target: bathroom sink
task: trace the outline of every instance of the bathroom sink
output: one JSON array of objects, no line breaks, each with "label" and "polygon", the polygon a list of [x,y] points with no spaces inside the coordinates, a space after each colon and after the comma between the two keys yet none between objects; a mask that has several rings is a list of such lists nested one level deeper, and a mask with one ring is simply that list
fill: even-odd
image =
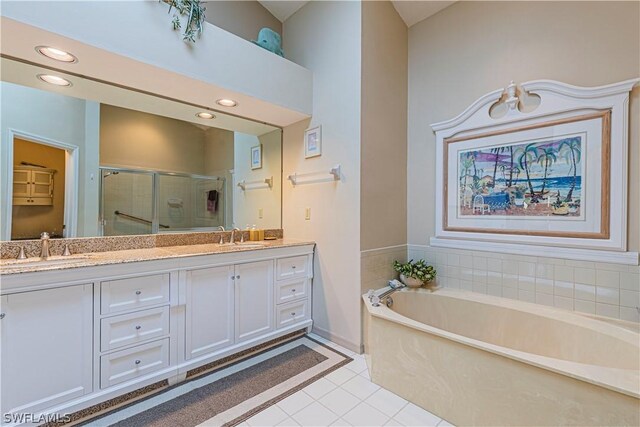
[{"label": "bathroom sink", "polygon": [[238,246],[244,248],[263,248],[267,245],[260,243],[253,242],[251,243],[239,243]]},{"label": "bathroom sink", "polygon": [[253,241],[255,242],[245,242],[239,243],[241,242],[233,243],[225,243],[220,245],[220,247],[225,248],[230,248],[257,249],[266,247],[266,244],[257,242]]},{"label": "bathroom sink", "polygon": [[0,266],[5,267],[44,267],[58,265],[73,264],[88,258],[90,257],[86,255],[74,255],[70,256],[54,256],[50,257],[45,260],[41,258],[36,258],[20,260],[0,260]]}]

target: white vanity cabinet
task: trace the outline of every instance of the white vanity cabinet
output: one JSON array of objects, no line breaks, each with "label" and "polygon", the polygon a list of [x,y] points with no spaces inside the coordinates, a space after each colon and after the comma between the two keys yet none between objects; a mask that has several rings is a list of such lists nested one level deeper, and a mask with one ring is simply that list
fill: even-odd
[{"label": "white vanity cabinet", "polygon": [[263,261],[186,271],[186,302],[185,306],[186,316],[186,360],[212,353],[231,344],[240,343],[265,334],[273,330],[274,326],[273,299],[273,282],[274,260]]},{"label": "white vanity cabinet", "polygon": [[0,347],[2,415],[9,412],[45,414],[74,412],[165,380],[174,384],[184,379],[189,371],[297,331],[311,328],[310,310],[313,243],[264,249],[177,257],[165,259],[3,275],[1,293]]},{"label": "white vanity cabinet", "polygon": [[217,267],[192,270],[186,271],[186,292],[185,311],[186,317],[185,340],[186,356],[187,360],[211,353],[234,343],[234,293],[235,273],[233,265]]},{"label": "white vanity cabinet", "polygon": [[93,314],[93,283],[3,295],[1,299],[0,331],[1,341],[1,401],[2,413],[34,413],[92,392]]},{"label": "white vanity cabinet", "polygon": [[235,338],[237,343],[249,340],[265,334],[273,330],[274,326],[273,299],[273,278],[274,264],[273,260],[235,265]]}]

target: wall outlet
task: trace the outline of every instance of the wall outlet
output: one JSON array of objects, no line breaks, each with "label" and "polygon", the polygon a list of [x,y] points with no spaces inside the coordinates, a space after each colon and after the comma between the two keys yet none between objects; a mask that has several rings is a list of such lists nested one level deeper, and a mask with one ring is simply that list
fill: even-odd
[{"label": "wall outlet", "polygon": [[259,208],[258,213],[258,215],[259,219],[263,219],[263,208]]},{"label": "wall outlet", "polygon": [[310,220],[311,218],[311,208],[307,207],[305,210],[305,220]]}]

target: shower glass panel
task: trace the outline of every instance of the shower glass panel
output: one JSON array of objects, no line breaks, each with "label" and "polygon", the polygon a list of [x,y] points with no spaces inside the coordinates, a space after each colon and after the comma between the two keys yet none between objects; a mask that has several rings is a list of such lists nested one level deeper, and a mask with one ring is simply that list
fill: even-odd
[{"label": "shower glass panel", "polygon": [[127,170],[101,169],[100,223],[103,236],[129,235],[140,234],[149,234],[153,232],[154,205],[153,189],[154,185],[154,176],[153,172]]},{"label": "shower glass panel", "polygon": [[225,220],[226,201],[224,196],[225,179],[211,176],[206,176],[127,169],[101,168],[100,223],[103,236],[150,234],[161,232],[202,231],[214,229],[221,225],[226,227]]},{"label": "shower glass panel", "polygon": [[184,231],[204,230],[226,225],[225,222],[224,179],[215,177],[164,173],[158,173],[158,211],[160,224],[166,225],[167,228],[160,227],[160,232]]}]

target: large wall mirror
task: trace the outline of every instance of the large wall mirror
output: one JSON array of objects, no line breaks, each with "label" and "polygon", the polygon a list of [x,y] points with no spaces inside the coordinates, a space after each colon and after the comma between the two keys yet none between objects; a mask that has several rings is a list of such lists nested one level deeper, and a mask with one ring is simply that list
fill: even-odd
[{"label": "large wall mirror", "polygon": [[223,113],[86,78],[46,69],[37,65],[1,58],[1,107],[2,183],[1,190],[2,240],[37,239],[45,230],[53,237],[86,237],[216,230],[220,228],[255,226],[265,228],[281,228],[282,133],[280,128]]}]

